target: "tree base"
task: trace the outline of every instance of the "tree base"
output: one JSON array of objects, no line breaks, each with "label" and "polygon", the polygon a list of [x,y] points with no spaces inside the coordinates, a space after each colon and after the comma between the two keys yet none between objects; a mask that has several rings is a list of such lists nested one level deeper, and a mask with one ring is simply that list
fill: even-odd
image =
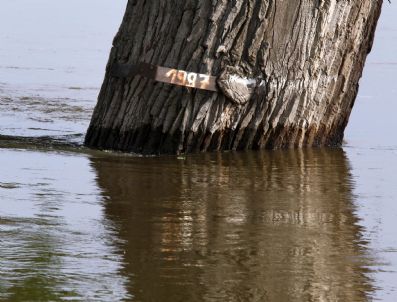
[{"label": "tree base", "polygon": [[320,147],[324,146],[331,147],[341,146],[343,139],[343,133],[344,127],[335,127],[329,128],[323,127],[304,130],[300,128],[279,126],[274,128],[271,132],[264,136],[264,130],[247,128],[242,131],[229,129],[212,133],[199,131],[197,133],[176,131],[172,134],[163,132],[161,128],[155,129],[151,129],[150,125],[145,126],[134,130],[121,133],[117,130],[109,128],[98,128],[90,127],[85,142],[86,146],[93,147],[104,150],[115,150],[146,155],[177,154],[206,152],[223,151],[255,150],[268,149],[280,149],[310,147]]}]

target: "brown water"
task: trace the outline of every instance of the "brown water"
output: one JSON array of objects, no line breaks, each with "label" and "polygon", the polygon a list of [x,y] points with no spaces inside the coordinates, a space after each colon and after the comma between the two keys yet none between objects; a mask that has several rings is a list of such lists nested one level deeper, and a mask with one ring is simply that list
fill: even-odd
[{"label": "brown water", "polygon": [[396,104],[397,36],[396,5],[385,5],[374,51],[369,59],[343,149],[324,149],[190,155],[185,157],[142,158],[138,156],[85,150],[81,145],[102,77],[112,37],[121,19],[125,1],[90,0],[61,2],[46,0],[5,0],[0,15],[0,27],[5,29],[0,34],[0,301],[350,301],[397,301],[397,189],[395,177],[397,170]]}]

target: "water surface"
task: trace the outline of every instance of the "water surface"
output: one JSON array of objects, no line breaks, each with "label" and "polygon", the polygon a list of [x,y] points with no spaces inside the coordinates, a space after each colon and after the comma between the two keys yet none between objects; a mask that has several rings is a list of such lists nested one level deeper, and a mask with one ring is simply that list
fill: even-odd
[{"label": "water surface", "polygon": [[45,0],[4,0],[0,14],[0,125],[0,301],[373,301],[395,301],[397,297],[397,238],[395,234],[397,215],[395,176],[397,172],[397,121],[394,116],[397,109],[395,81],[397,74],[397,7],[386,2],[373,52],[368,60],[343,149],[324,149],[190,155],[186,157],[145,158],[129,155],[85,150],[81,145],[102,79],[111,41],[121,20],[126,1],[84,0],[55,1]]}]

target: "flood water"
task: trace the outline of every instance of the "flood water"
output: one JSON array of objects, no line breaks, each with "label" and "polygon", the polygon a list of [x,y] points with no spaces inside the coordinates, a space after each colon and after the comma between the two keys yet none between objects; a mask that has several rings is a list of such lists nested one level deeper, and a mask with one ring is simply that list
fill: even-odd
[{"label": "flood water", "polygon": [[47,0],[3,0],[0,12],[0,167],[0,301],[374,301],[397,301],[397,295],[397,142],[397,99],[397,4],[385,4],[373,51],[369,58],[343,148],[188,155],[182,158],[172,156],[147,158],[131,155],[87,150],[81,146],[103,76],[111,41],[120,23],[126,1],[84,0],[55,1]]}]

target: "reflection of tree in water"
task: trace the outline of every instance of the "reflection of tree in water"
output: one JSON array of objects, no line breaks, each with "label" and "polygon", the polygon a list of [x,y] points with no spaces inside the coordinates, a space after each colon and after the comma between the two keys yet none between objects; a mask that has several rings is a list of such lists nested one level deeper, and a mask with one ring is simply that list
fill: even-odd
[{"label": "reflection of tree in water", "polygon": [[126,272],[131,276],[130,292],[140,301],[264,301],[311,301],[326,300],[357,301],[365,300],[372,288],[366,274],[370,259],[366,257],[365,244],[361,239],[352,199],[352,183],[346,158],[342,150],[308,150],[234,154],[219,154],[192,156],[185,161],[177,161],[172,158],[111,158],[93,159],[93,165],[98,173],[98,182],[108,199],[105,205],[105,210],[108,217],[120,224],[120,235],[125,241]]}]

